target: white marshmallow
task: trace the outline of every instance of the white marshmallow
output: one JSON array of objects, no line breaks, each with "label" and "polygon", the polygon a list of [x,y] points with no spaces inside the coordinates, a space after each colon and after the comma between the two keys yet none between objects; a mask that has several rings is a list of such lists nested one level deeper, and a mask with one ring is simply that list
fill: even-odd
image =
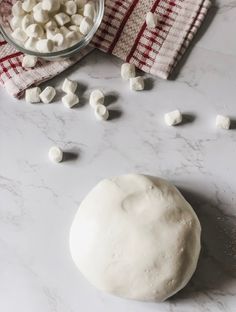
[{"label": "white marshmallow", "polygon": [[41,92],[40,88],[39,87],[35,87],[33,88],[27,89],[25,92],[25,98],[26,102],[31,103],[38,103],[40,102],[40,98],[39,96]]},{"label": "white marshmallow", "polygon": [[66,12],[68,15],[72,15],[76,14],[77,10],[77,6],[75,2],[71,0],[67,1],[64,5],[65,14]]},{"label": "white marshmallow", "polygon": [[14,39],[20,42],[22,42],[26,41],[28,37],[26,33],[20,28],[19,27],[15,29],[12,33],[13,34],[11,34]]},{"label": "white marshmallow", "polygon": [[64,105],[68,108],[72,108],[74,106],[79,103],[79,99],[77,95],[73,93],[70,93],[66,94],[66,95],[62,97],[62,101]]},{"label": "white marshmallow", "polygon": [[216,120],[216,127],[221,129],[228,130],[230,129],[230,124],[231,122],[229,117],[221,115],[217,115]]},{"label": "white marshmallow", "polygon": [[134,91],[140,91],[144,89],[144,81],[143,77],[139,76],[138,77],[132,78],[130,78],[130,89]]},{"label": "white marshmallow", "polygon": [[49,39],[53,40],[54,37],[59,33],[60,33],[59,29],[57,28],[52,30],[50,29],[46,29],[46,35],[47,39]]},{"label": "white marshmallow", "polygon": [[32,55],[25,55],[23,58],[22,63],[22,67],[27,68],[31,68],[35,66],[37,62],[37,57]]},{"label": "white marshmallow", "polygon": [[105,108],[107,107],[101,104],[97,104],[99,105],[96,105],[95,110],[94,108],[95,116],[97,119],[102,121],[103,120],[107,120],[109,117],[109,112],[107,108]]},{"label": "white marshmallow", "polygon": [[79,36],[80,32],[79,27],[75,25],[72,25],[67,28],[71,31],[74,31],[78,33],[77,37],[80,38],[80,34]]},{"label": "white marshmallow", "polygon": [[63,83],[62,87],[62,91],[64,91],[66,93],[74,93],[76,91],[77,87],[77,82],[75,81],[69,80],[71,79],[66,78]]},{"label": "white marshmallow", "polygon": [[60,8],[60,1],[58,0],[42,0],[42,9],[47,11],[50,12],[54,12],[59,10]]},{"label": "white marshmallow", "polygon": [[71,31],[66,35],[65,39],[66,37],[66,41],[69,47],[70,46],[71,46],[77,43],[78,43],[79,39],[80,41],[80,36],[79,32],[75,31]]},{"label": "white marshmallow", "polygon": [[43,36],[44,32],[44,31],[41,25],[37,24],[33,24],[29,25],[26,29],[26,34],[30,37],[37,38],[41,38]]},{"label": "white marshmallow", "polygon": [[33,16],[36,22],[41,23],[47,23],[49,19],[49,15],[48,12],[42,9],[38,9],[33,11]]},{"label": "white marshmallow", "polygon": [[91,30],[93,26],[93,22],[90,18],[86,17],[84,17],[81,22],[80,27],[80,31],[83,35],[87,35]]},{"label": "white marshmallow", "polygon": [[29,38],[25,41],[24,46],[27,50],[36,51],[36,47],[37,39],[31,37]]},{"label": "white marshmallow", "polygon": [[52,52],[53,48],[54,44],[53,46],[53,41],[50,39],[40,39],[42,40],[38,40],[37,44],[36,42],[36,47],[39,52],[42,53],[47,53]]},{"label": "white marshmallow", "polygon": [[70,17],[66,14],[62,12],[59,13],[54,16],[54,17],[56,21],[59,26],[63,26],[68,23],[70,22]]},{"label": "white marshmallow", "polygon": [[104,97],[105,99],[103,92],[101,90],[97,89],[91,92],[89,101],[90,105],[94,108],[99,104],[104,104]]},{"label": "white marshmallow", "polygon": [[182,121],[182,115],[180,111],[178,110],[176,110],[165,114],[164,118],[167,125],[170,126],[174,126],[180,124]]},{"label": "white marshmallow", "polygon": [[60,31],[65,37],[70,31],[67,27],[63,26],[61,28],[60,26]]},{"label": "white marshmallow", "polygon": [[89,2],[84,5],[83,15],[86,17],[91,18],[89,19],[93,20],[95,16],[95,7],[93,2]]},{"label": "white marshmallow", "polygon": [[122,63],[121,70],[121,77],[125,80],[129,80],[130,78],[134,78],[136,74],[136,72],[134,64],[124,63],[123,65]]},{"label": "white marshmallow", "polygon": [[33,12],[40,10],[42,10],[42,2],[40,2],[36,4],[33,8]]},{"label": "white marshmallow", "polygon": [[75,0],[75,1],[77,5],[78,9],[82,9],[83,8],[87,1],[88,0]]},{"label": "white marshmallow", "polygon": [[151,12],[148,12],[146,16],[146,23],[148,28],[152,29],[156,27],[158,22],[158,19],[156,14]]},{"label": "white marshmallow", "polygon": [[80,25],[83,19],[83,16],[78,14],[75,14],[71,16],[71,23],[78,26]]},{"label": "white marshmallow", "polygon": [[63,35],[64,34],[58,33],[52,38],[52,39],[55,45],[55,46],[60,47],[62,47],[65,43],[65,39]]},{"label": "white marshmallow", "polygon": [[55,88],[54,88],[50,86],[47,87],[41,92],[39,96],[40,96],[41,101],[46,104],[50,103],[54,98],[56,94]]},{"label": "white marshmallow", "polygon": [[28,14],[26,14],[23,18],[21,24],[22,29],[25,31],[26,31],[27,27],[34,23],[34,20],[32,15]]},{"label": "white marshmallow", "polygon": [[25,12],[22,7],[22,3],[21,1],[17,1],[12,7],[12,12],[13,16],[21,16],[25,14]]},{"label": "white marshmallow", "polygon": [[55,30],[57,27],[58,26],[56,22],[54,22],[56,21],[52,19],[44,25],[44,27],[47,31],[47,29],[51,30]]},{"label": "white marshmallow", "polygon": [[14,30],[15,29],[19,27],[21,27],[22,20],[22,16],[13,16],[11,20],[10,21],[11,28]]},{"label": "white marshmallow", "polygon": [[59,148],[60,147],[54,146],[49,149],[49,153],[48,154],[49,158],[52,162],[59,163],[63,160],[63,151]]},{"label": "white marshmallow", "polygon": [[30,12],[31,12],[36,4],[36,0],[26,0],[22,3],[22,7],[24,11],[29,13]]}]

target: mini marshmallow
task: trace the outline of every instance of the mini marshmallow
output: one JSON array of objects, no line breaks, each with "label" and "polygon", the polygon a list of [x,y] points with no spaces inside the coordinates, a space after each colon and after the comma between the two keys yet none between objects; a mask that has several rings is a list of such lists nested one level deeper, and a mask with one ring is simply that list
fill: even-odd
[{"label": "mini marshmallow", "polygon": [[49,15],[48,12],[42,9],[38,9],[33,11],[33,16],[36,22],[41,23],[47,23],[49,19]]},{"label": "mini marshmallow", "polygon": [[13,34],[11,34],[14,39],[20,42],[22,42],[26,41],[26,40],[28,37],[26,33],[20,28],[19,27],[15,29],[12,33]]},{"label": "mini marshmallow", "polygon": [[41,92],[39,96],[42,102],[46,104],[50,103],[54,98],[56,94],[56,92],[54,88],[50,86],[47,87]]},{"label": "mini marshmallow", "polygon": [[31,68],[35,66],[37,62],[37,57],[32,55],[25,55],[22,60],[22,67],[27,68]]},{"label": "mini marshmallow", "polygon": [[77,11],[77,6],[75,2],[71,0],[67,1],[64,5],[64,9],[66,14],[67,13],[69,15],[74,15]]},{"label": "mini marshmallow", "polygon": [[66,38],[65,36],[67,42],[69,46],[71,46],[77,43],[80,39],[80,34],[76,31],[70,31],[66,36]]},{"label": "mini marshmallow", "polygon": [[50,12],[54,12],[59,10],[60,8],[60,1],[58,0],[42,0],[42,9],[47,11]]},{"label": "mini marshmallow", "polygon": [[48,155],[49,158],[52,162],[59,163],[63,160],[63,152],[60,148],[56,146],[52,146],[49,150]]},{"label": "mini marshmallow", "polygon": [[132,78],[130,78],[130,89],[134,91],[140,91],[144,89],[144,81],[143,77],[139,76],[138,77]]},{"label": "mini marshmallow", "polygon": [[53,38],[59,33],[60,33],[59,29],[57,27],[56,29],[50,30],[51,29],[46,29],[46,35],[47,39],[50,39],[54,41]]},{"label": "mini marshmallow", "polygon": [[84,7],[83,13],[84,17],[87,17],[91,19],[92,20],[94,19],[95,13],[95,7],[93,2],[89,2],[85,4]]},{"label": "mini marshmallow", "polygon": [[23,18],[21,24],[22,29],[25,31],[26,31],[27,27],[34,23],[34,20],[32,15],[28,14],[26,14]]},{"label": "mini marshmallow", "polygon": [[107,120],[109,117],[109,112],[107,108],[105,108],[107,107],[101,104],[97,104],[99,105],[96,105],[95,110],[94,108],[95,116],[97,119],[102,121],[103,119],[104,121]]},{"label": "mini marshmallow", "polygon": [[80,31],[83,35],[87,35],[91,30],[93,26],[93,23],[91,19],[87,17],[84,17],[81,22],[80,27]]},{"label": "mini marshmallow", "polygon": [[32,37],[29,38],[25,41],[24,46],[27,50],[35,51],[37,50],[36,47],[37,39],[36,39]]},{"label": "mini marshmallow", "polygon": [[79,27],[75,25],[72,25],[68,27],[69,30],[77,32],[78,36],[77,34],[77,37],[80,38],[79,34],[80,32]]},{"label": "mini marshmallow", "polygon": [[90,105],[94,108],[99,104],[104,104],[104,97],[105,99],[103,92],[101,90],[97,89],[91,92],[89,101]]},{"label": "mini marshmallow", "polygon": [[25,92],[25,98],[26,102],[31,103],[38,103],[40,102],[40,98],[39,96],[41,92],[40,88],[39,87],[35,87],[33,88],[27,89]]},{"label": "mini marshmallow", "polygon": [[44,33],[44,31],[41,25],[37,24],[32,24],[26,28],[26,33],[29,37],[38,38],[42,37]]},{"label": "mini marshmallow", "polygon": [[146,23],[148,28],[152,29],[156,27],[158,22],[158,19],[156,14],[151,12],[148,12],[146,16]]},{"label": "mini marshmallow", "polygon": [[65,37],[70,31],[67,27],[63,26],[61,28],[60,26],[60,31]]},{"label": "mini marshmallow", "polygon": [[26,0],[22,3],[22,7],[24,11],[28,13],[31,12],[36,4],[36,0]]},{"label": "mini marshmallow", "polygon": [[33,8],[33,12],[40,10],[42,10],[42,2],[40,2],[36,4]]},{"label": "mini marshmallow", "polygon": [[134,64],[124,63],[123,65],[122,63],[121,70],[121,77],[125,80],[129,80],[130,78],[134,78],[136,76],[136,72]]},{"label": "mini marshmallow", "polygon": [[63,35],[64,34],[58,33],[52,38],[52,39],[55,45],[55,46],[60,47],[62,47],[65,43],[65,39]]},{"label": "mini marshmallow", "polygon": [[10,21],[11,28],[14,30],[15,29],[19,27],[21,27],[22,20],[22,16],[13,16],[13,17]]},{"label": "mini marshmallow", "polygon": [[75,14],[71,16],[71,23],[78,26],[80,25],[83,19],[83,16],[78,14]]},{"label": "mini marshmallow", "polygon": [[66,14],[62,12],[57,14],[54,17],[56,21],[59,26],[63,26],[68,23],[70,22],[70,17]]},{"label": "mini marshmallow", "polygon": [[228,130],[230,129],[230,124],[231,122],[229,117],[221,115],[217,115],[216,120],[216,127],[221,129]]},{"label": "mini marshmallow", "polygon": [[38,40],[37,44],[36,42],[36,47],[39,52],[42,53],[48,53],[52,51],[53,49],[53,41],[50,39],[40,39],[42,40]]},{"label": "mini marshmallow", "polygon": [[44,27],[47,31],[47,29],[51,30],[55,30],[57,27],[58,26],[56,22],[54,22],[56,21],[52,19],[44,25]]},{"label": "mini marshmallow", "polygon": [[165,114],[164,118],[167,125],[170,126],[174,126],[180,124],[182,121],[182,115],[180,111],[178,110],[176,110]]},{"label": "mini marshmallow", "polygon": [[78,9],[82,9],[83,8],[87,1],[88,0],[75,0],[75,1],[77,5]]},{"label": "mini marshmallow", "polygon": [[77,95],[73,93],[70,93],[66,94],[66,95],[62,97],[62,101],[64,105],[68,108],[72,108],[74,106],[79,103],[79,99]]},{"label": "mini marshmallow", "polygon": [[22,7],[22,3],[21,1],[17,1],[12,7],[12,12],[13,16],[21,16],[25,14],[25,12]]},{"label": "mini marshmallow", "polygon": [[77,87],[77,82],[75,81],[69,80],[71,79],[66,78],[63,83],[62,87],[62,91],[64,91],[66,93],[74,93],[76,91]]}]

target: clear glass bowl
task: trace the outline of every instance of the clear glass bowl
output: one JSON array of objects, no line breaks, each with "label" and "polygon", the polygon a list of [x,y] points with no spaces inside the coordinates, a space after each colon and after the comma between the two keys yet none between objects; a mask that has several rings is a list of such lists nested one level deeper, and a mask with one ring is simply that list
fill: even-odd
[{"label": "clear glass bowl", "polygon": [[46,53],[41,53],[34,51],[28,50],[18,44],[11,35],[12,31],[10,24],[10,21],[12,17],[11,10],[12,6],[17,0],[0,0],[0,32],[3,36],[7,42],[14,46],[17,50],[22,52],[25,54],[34,55],[38,57],[48,59],[50,60],[63,58],[71,56],[78,53],[82,49],[87,46],[93,37],[100,25],[103,17],[104,11],[104,0],[93,0],[96,6],[96,10],[97,16],[96,14],[94,25],[90,32],[85,36],[76,44],[66,49],[54,52]]}]

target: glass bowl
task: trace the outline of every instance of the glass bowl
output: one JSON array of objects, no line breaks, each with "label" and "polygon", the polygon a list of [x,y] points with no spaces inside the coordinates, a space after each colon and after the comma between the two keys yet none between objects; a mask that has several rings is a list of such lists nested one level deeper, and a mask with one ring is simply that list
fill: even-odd
[{"label": "glass bowl", "polygon": [[92,0],[95,4],[96,8],[96,15],[93,26],[89,33],[85,36],[80,39],[77,43],[70,47],[62,50],[48,53],[40,53],[36,51],[32,51],[25,48],[17,43],[11,35],[12,31],[10,24],[10,21],[12,17],[11,11],[12,5],[18,0],[0,0],[0,32],[7,42],[14,46],[17,50],[29,55],[33,55],[38,57],[50,60],[63,58],[71,56],[78,53],[82,49],[87,46],[93,37],[100,25],[103,17],[104,11],[104,0]]}]

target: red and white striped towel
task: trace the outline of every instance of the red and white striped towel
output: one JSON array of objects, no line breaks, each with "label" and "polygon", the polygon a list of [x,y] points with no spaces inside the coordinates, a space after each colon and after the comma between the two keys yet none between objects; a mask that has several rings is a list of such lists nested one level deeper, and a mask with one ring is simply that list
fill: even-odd
[{"label": "red and white striped towel", "polygon": [[[35,68],[31,69],[25,69],[21,67],[22,54],[16,50],[4,41],[0,41],[0,82],[7,90],[11,94],[17,97],[21,96],[25,89],[32,85],[37,85],[42,82],[53,77],[78,61],[95,47],[103,51],[117,56],[123,60],[132,63],[145,72],[167,79],[174,67],[185,51],[204,19],[210,6],[210,0],[105,0],[105,13],[101,25],[92,41],[90,46],[83,50],[78,56],[59,62],[48,62],[40,60]],[[158,26],[153,30],[148,29],[145,21],[146,13],[150,11],[155,12],[158,16]]]}]

